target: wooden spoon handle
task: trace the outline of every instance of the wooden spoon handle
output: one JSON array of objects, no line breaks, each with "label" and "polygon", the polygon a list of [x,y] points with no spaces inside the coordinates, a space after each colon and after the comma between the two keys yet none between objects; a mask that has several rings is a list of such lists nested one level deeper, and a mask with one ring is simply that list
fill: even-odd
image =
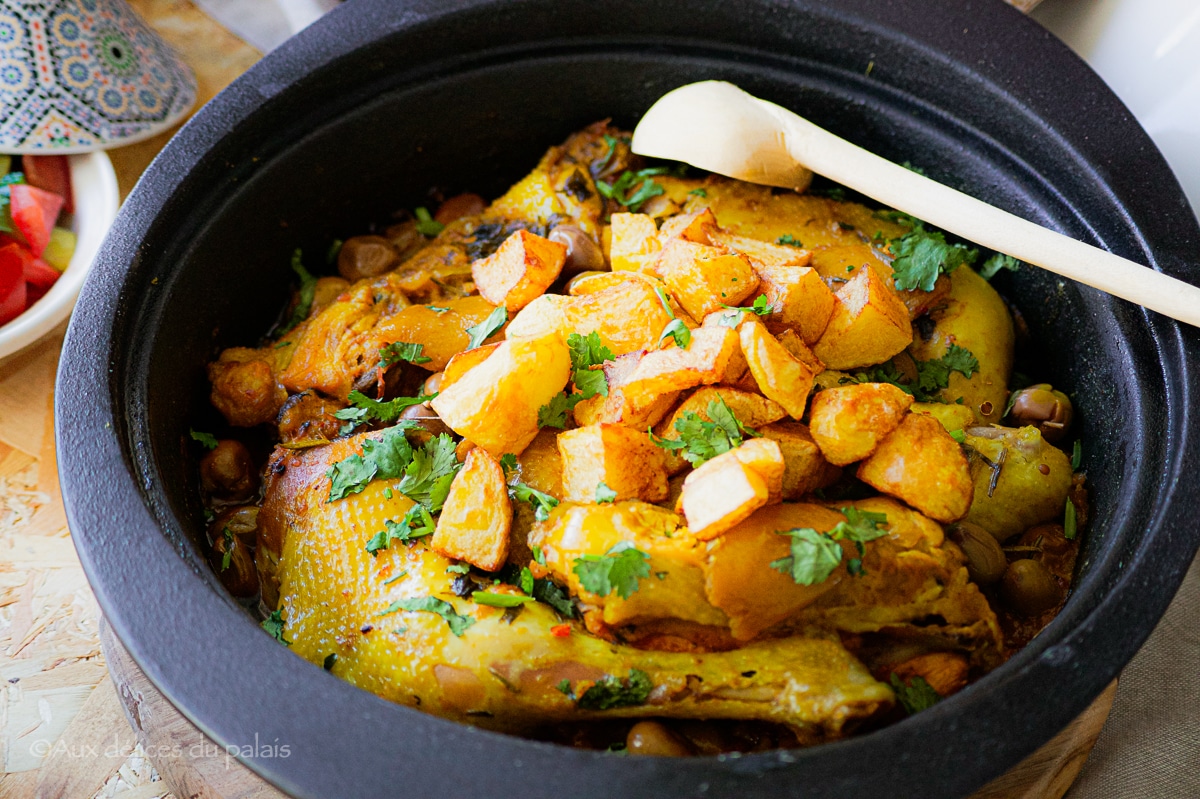
[{"label": "wooden spoon handle", "polygon": [[[829,132],[786,109],[754,97],[727,83],[711,81],[686,86],[671,93],[647,112],[634,135],[633,151],[686,162],[733,177],[773,185],[797,185],[796,172],[805,167],[874,199],[967,240],[1139,304],[1177,320],[1200,327],[1200,288],[1032,223],[880,157]],[[736,147],[739,141],[749,144],[740,155],[717,152],[721,147]],[[697,142],[697,131],[717,132],[704,143]]]}]

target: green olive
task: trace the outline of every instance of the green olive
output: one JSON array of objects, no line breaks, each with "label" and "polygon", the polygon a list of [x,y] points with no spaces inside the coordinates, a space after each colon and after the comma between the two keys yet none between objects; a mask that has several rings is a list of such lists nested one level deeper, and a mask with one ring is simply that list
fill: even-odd
[{"label": "green olive", "polygon": [[237,501],[246,499],[254,494],[258,487],[258,476],[254,469],[252,459],[248,450],[242,443],[235,440],[226,439],[219,441],[217,446],[204,456],[200,464],[200,475],[202,488],[210,494],[218,498]]},{"label": "green olive", "polygon": [[590,235],[576,225],[561,224],[554,227],[548,234],[548,238],[567,247],[566,259],[562,269],[562,275],[569,276],[588,271],[602,271],[607,269],[601,248]]},{"label": "green olive", "polygon": [[629,754],[666,757],[680,757],[692,755],[693,751],[685,742],[662,723],[655,721],[640,721],[631,728],[625,740]]},{"label": "green olive", "polygon": [[1054,390],[1050,384],[1038,384],[1018,391],[1013,399],[1009,418],[1015,426],[1033,426],[1038,428],[1046,442],[1055,443],[1064,439],[1072,422],[1073,410],[1071,400],[1063,392]]},{"label": "green olive", "polygon": [[1024,616],[1036,616],[1058,605],[1062,600],[1062,590],[1046,566],[1036,559],[1022,559],[1011,562],[1005,572],[1000,587],[1001,594],[1006,604],[1014,611]]},{"label": "green olive", "polygon": [[351,238],[345,241],[339,251],[337,260],[338,270],[342,277],[352,282],[364,278],[378,276],[398,266],[400,262],[400,255],[395,245],[383,236],[365,235]]},{"label": "green olive", "polygon": [[961,522],[952,526],[948,530],[949,537],[961,547],[967,559],[968,574],[973,581],[982,585],[988,585],[996,582],[1004,576],[1007,565],[1006,557],[999,543],[993,535],[983,528],[970,522]]}]

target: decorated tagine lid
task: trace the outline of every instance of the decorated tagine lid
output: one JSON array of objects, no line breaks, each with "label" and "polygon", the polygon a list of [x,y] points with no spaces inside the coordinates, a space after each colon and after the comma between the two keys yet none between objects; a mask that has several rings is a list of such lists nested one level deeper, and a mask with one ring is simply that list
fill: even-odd
[{"label": "decorated tagine lid", "polygon": [[144,139],[170,128],[192,107],[196,98],[195,76],[162,39],[122,0],[0,0],[0,153],[78,153],[117,146]]}]

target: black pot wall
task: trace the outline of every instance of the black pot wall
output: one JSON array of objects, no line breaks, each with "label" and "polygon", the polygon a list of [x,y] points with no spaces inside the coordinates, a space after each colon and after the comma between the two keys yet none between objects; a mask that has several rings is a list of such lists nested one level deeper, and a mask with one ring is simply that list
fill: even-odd
[{"label": "black pot wall", "polygon": [[221,347],[256,341],[288,296],[290,254],[297,245],[312,255],[399,208],[422,204],[431,186],[495,196],[531,167],[544,149],[585,124],[609,116],[630,127],[656,97],[684,82],[720,77],[801,112],[844,137],[1029,218],[1200,284],[1200,233],[1177,184],[1150,141],[1097,77],[1048,34],[997,0],[862,0],[722,3],[697,0],[407,2],[353,0],[256,65],[196,116],[153,164],[124,207],[85,287],[69,331],[58,388],[60,466],[74,538],[106,616],[146,673],[201,729],[223,744],[287,744],[289,758],[243,757],[250,766],[296,796],[465,796],[496,792],[540,796],[956,796],[978,786],[1042,744],[1086,706],[1134,653],[1168,604],[1200,540],[1187,500],[1200,494],[1200,457],[1187,432],[1200,430],[1188,401],[1199,393],[1200,335],[1136,308],[1029,268],[999,281],[1041,342],[1039,367],[1075,396],[1094,505],[1077,587],[1063,615],[1005,667],[930,711],[868,736],[807,751],[684,761],[616,758],[482,732],[384,703],[295,658],[268,638],[220,588],[196,543],[203,527],[186,430],[209,419],[204,363]]}]

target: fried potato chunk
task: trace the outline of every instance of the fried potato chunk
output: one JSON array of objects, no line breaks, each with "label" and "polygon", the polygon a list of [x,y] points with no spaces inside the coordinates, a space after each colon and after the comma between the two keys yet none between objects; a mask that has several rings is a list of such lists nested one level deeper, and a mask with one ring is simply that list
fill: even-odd
[{"label": "fried potato chunk", "polygon": [[492,255],[472,263],[472,275],[480,295],[493,304],[506,306],[510,312],[519,310],[544,293],[560,274],[566,257],[566,246],[521,229],[510,235]]},{"label": "fried potato chunk", "polygon": [[644,407],[665,392],[679,391],[698,386],[720,383],[734,383],[745,371],[746,365],[737,333],[730,328],[710,327],[693,330],[690,345],[685,349],[673,346],[646,353],[638,362],[636,367],[621,386],[621,390],[628,401]]},{"label": "fried potato chunk", "polygon": [[748,440],[741,445],[708,461],[689,474],[683,484],[680,505],[692,534],[701,540],[711,540],[750,516],[755,510],[782,496],[782,485],[785,463],[779,445],[773,440],[761,438]]},{"label": "fried potato chunk", "polygon": [[814,347],[814,352],[828,368],[844,370],[880,363],[899,353],[912,342],[913,336],[907,309],[900,297],[873,268],[859,268],[851,280],[841,287],[835,295],[834,310],[824,331]]},{"label": "fried potato chunk", "polygon": [[774,265],[755,268],[760,280],[759,289],[765,296],[774,313],[772,319],[797,331],[806,344],[811,345],[818,341],[826,328],[836,305],[835,295],[828,288],[817,271],[811,267],[790,265]]},{"label": "fried potato chunk", "polygon": [[770,333],[763,324],[756,319],[744,321],[739,327],[738,332],[742,352],[760,391],[768,398],[778,403],[796,420],[804,415],[809,393],[813,386],[814,370],[791,355]]},{"label": "fried potato chunk", "polygon": [[929,517],[944,523],[953,522],[966,516],[975,492],[975,487],[966,458],[960,446],[934,418],[916,414],[908,414],[895,429],[880,442],[872,455],[860,464],[857,474],[859,479],[886,494],[899,498]]},{"label": "fried potato chunk", "polygon": [[667,243],[656,262],[656,269],[673,295],[690,316],[700,319],[726,305],[738,305],[753,294],[758,285],[758,278],[745,255],[728,252],[723,249],[678,238]]},{"label": "fried potato chunk", "polygon": [[666,465],[662,449],[656,446],[645,433],[617,424],[594,424],[558,434],[557,444],[562,460],[563,500],[580,503],[597,503],[597,488],[602,484],[616,493],[615,500],[639,499],[656,503],[667,498],[668,490]]},{"label": "fried potato chunk", "polygon": [[[689,395],[665,418],[655,426],[655,434],[663,439],[678,440],[679,434],[674,425],[689,412],[697,414],[703,421],[711,422],[707,409],[712,402],[722,400],[742,425],[754,429],[786,417],[787,413],[778,403],[754,393],[730,387],[706,387],[697,388]],[[669,473],[673,475],[687,467],[687,462],[674,452],[664,450]]]},{"label": "fried potato chunk", "polygon": [[810,431],[825,458],[834,465],[844,465],[864,459],[874,451],[879,442],[897,427],[913,402],[913,397],[890,383],[862,383],[826,389],[814,395],[810,415]]},{"label": "fried potato chunk", "polygon": [[431,406],[449,427],[498,458],[507,453],[519,454],[539,432],[538,411],[567,385],[571,369],[569,350],[558,334],[536,338],[505,340],[481,363],[473,367],[431,401]]},{"label": "fried potato chunk", "polygon": [[433,549],[446,557],[464,561],[486,571],[496,571],[505,563],[510,545],[510,533],[513,511],[503,470],[498,461],[481,448],[477,447],[467,454],[463,467],[455,477],[440,514],[430,544]]},{"label": "fried potato chunk", "polygon": [[659,231],[653,218],[646,214],[624,213],[614,213],[611,217],[610,265],[613,271],[646,271],[657,257],[661,247],[658,235]]},{"label": "fried potato chunk", "polygon": [[826,460],[806,425],[796,421],[776,421],[757,429],[764,438],[773,439],[779,446],[784,460],[785,468],[782,480],[782,493],[785,500],[795,499],[830,485],[840,477],[841,470]]},{"label": "fried potato chunk", "polygon": [[572,300],[568,296],[557,294],[542,294],[519,311],[509,322],[505,331],[505,338],[533,338],[564,330],[564,307]]},{"label": "fried potato chunk", "polygon": [[575,297],[563,306],[565,330],[585,336],[595,331],[604,343],[616,356],[648,349],[656,346],[664,328],[671,322],[671,318],[663,308],[655,291],[652,279],[631,273],[624,279],[597,291]]},{"label": "fried potato chunk", "polygon": [[619,423],[640,431],[659,422],[672,408],[680,392],[667,390],[657,394],[650,392],[635,392],[631,394],[625,393],[625,385],[638,367],[644,353],[635,351],[604,363],[603,367],[610,392],[607,397],[599,396],[580,402],[575,409],[576,424],[581,426],[597,423]]}]

